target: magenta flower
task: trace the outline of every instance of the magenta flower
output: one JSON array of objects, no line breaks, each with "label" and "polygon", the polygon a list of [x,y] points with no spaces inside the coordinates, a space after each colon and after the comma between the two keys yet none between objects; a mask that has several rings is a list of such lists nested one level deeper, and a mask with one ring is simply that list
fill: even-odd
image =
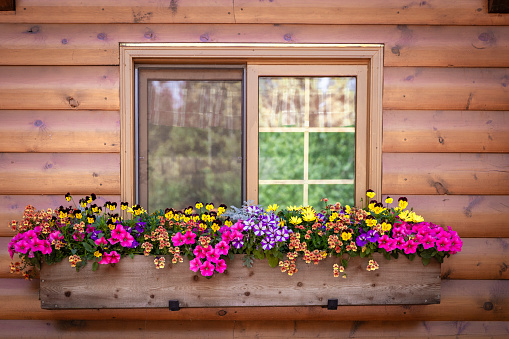
[{"label": "magenta flower", "polygon": [[434,246],[435,244],[435,239],[428,234],[427,233],[420,241],[420,242],[423,246],[424,249],[428,249]]},{"label": "magenta flower", "polygon": [[30,244],[26,241],[24,240],[20,240],[14,244],[14,249],[16,252],[26,254],[30,248]]},{"label": "magenta flower", "polygon": [[132,244],[134,240],[134,238],[130,233],[126,232],[125,233],[124,237],[120,239],[120,242],[121,246],[126,247],[131,247]]},{"label": "magenta flower", "polygon": [[397,249],[403,250],[403,246],[405,243],[405,241],[403,237],[398,237],[394,239],[395,243],[396,244],[394,244]]},{"label": "magenta flower", "polygon": [[450,247],[449,249],[451,254],[453,254],[457,253],[461,251],[463,242],[461,240],[459,236],[455,235],[453,235],[453,236],[450,243]]},{"label": "magenta flower", "polygon": [[49,241],[52,243],[50,244],[54,244],[59,240],[65,239],[64,238],[60,231],[56,230],[58,231],[51,232],[49,236]]},{"label": "magenta flower", "polygon": [[[197,235],[194,233],[190,231],[188,231],[184,234],[183,238],[183,242],[186,244],[194,244],[196,240],[195,239]],[[173,241],[173,238],[172,239]]]},{"label": "magenta flower", "polygon": [[217,244],[216,243],[215,250],[221,255],[227,255],[229,250],[229,246],[227,242],[223,241],[222,241]]},{"label": "magenta flower", "polygon": [[112,238],[121,239],[125,236],[126,231],[122,225],[117,225],[117,227],[113,230],[111,232],[111,236]]},{"label": "magenta flower", "polygon": [[194,272],[198,272],[198,269],[199,271],[202,265],[202,264],[199,258],[196,258],[190,261],[190,270]]},{"label": "magenta flower", "polygon": [[43,255],[50,254],[52,251],[51,243],[47,240],[44,240],[42,245],[43,247],[41,251]]},{"label": "magenta flower", "polygon": [[119,240],[121,239],[114,237],[110,238],[109,237],[108,242],[112,245],[113,245],[121,241]]},{"label": "magenta flower", "polygon": [[172,236],[172,241],[174,246],[180,246],[184,244],[184,238],[180,232],[177,232],[176,234]]},{"label": "magenta flower", "polygon": [[108,243],[104,237],[100,237],[102,238],[95,240],[95,244],[99,246],[103,245],[104,246],[108,244]]},{"label": "magenta flower", "polygon": [[194,254],[196,258],[200,259],[204,259],[206,256],[206,252],[202,246],[200,245],[197,245],[193,251],[193,255]]},{"label": "magenta flower", "polygon": [[111,256],[110,263],[115,263],[119,262],[120,258],[120,255],[115,251],[113,251],[109,253],[110,258]]},{"label": "magenta flower", "polygon": [[442,237],[437,241],[436,242],[436,246],[438,251],[448,251],[450,247],[450,242],[446,237]]},{"label": "magenta flower", "polygon": [[37,238],[37,234],[34,230],[30,230],[26,232],[25,232],[23,236],[25,241],[29,243],[29,244],[33,244],[33,243]]},{"label": "magenta flower", "polygon": [[226,266],[225,260],[221,259],[217,261],[216,266],[216,271],[219,273],[223,273],[227,268],[227,264]]},{"label": "magenta flower", "polygon": [[40,251],[41,253],[44,249],[44,240],[36,238],[35,238],[32,244],[31,245],[31,250],[35,252],[36,251]]},{"label": "magenta flower", "polygon": [[212,276],[214,272],[215,268],[215,266],[211,263],[208,261],[206,261],[201,265],[200,270],[201,274],[204,276]]},{"label": "magenta flower", "polygon": [[209,246],[209,247],[211,250],[207,252],[206,257],[208,261],[215,263],[217,263],[220,258],[220,255],[217,250],[212,249],[212,246]]},{"label": "magenta flower", "polygon": [[418,244],[414,241],[411,239],[404,244],[402,249],[403,249],[405,254],[411,254],[416,252]]},{"label": "magenta flower", "polygon": [[388,236],[384,234],[383,236],[379,238],[378,243],[379,243],[379,247],[385,249],[388,253],[396,248],[396,241]]}]

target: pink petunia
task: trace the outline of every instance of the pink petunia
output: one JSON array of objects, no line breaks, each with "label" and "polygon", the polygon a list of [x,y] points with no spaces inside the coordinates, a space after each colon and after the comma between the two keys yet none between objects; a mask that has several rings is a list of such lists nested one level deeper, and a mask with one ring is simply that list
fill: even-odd
[{"label": "pink petunia", "polygon": [[96,240],[95,239],[95,244],[99,246],[104,245],[104,246],[108,244],[108,243],[104,237],[102,237],[100,238]]},{"label": "pink petunia", "polygon": [[384,234],[383,236],[379,238],[378,243],[379,243],[379,247],[385,249],[388,253],[396,248],[396,241],[388,236]]},{"label": "pink petunia", "polygon": [[176,233],[176,234],[172,236],[172,241],[174,246],[180,246],[184,244],[184,239],[181,233],[179,232]]},{"label": "pink petunia", "polygon": [[108,242],[112,245],[113,245],[121,241],[119,240],[121,239],[114,237],[110,238],[109,237]]},{"label": "pink petunia", "polygon": [[451,254],[454,254],[460,252],[462,248],[463,243],[458,235],[454,235],[453,236],[450,243],[450,247],[449,249]]},{"label": "pink petunia", "polygon": [[191,244],[191,245],[195,243],[196,241],[195,239],[197,235],[194,233],[190,231],[188,231],[184,234],[183,238],[183,242],[186,244]]},{"label": "pink petunia", "polygon": [[216,268],[215,270],[219,273],[223,273],[227,268],[227,264],[226,266],[225,260],[221,259],[216,263]]},{"label": "pink petunia", "polygon": [[56,230],[58,231],[51,232],[49,236],[49,241],[52,243],[50,244],[54,244],[59,240],[63,240],[64,238],[60,231]]},{"label": "pink petunia", "polygon": [[206,257],[206,253],[204,249],[201,245],[197,245],[193,251],[193,255],[194,254],[196,258],[200,259],[204,259]]},{"label": "pink petunia", "polygon": [[44,249],[44,240],[36,238],[35,238],[32,244],[31,245],[31,250],[35,252],[36,251],[40,251],[41,253]]},{"label": "pink petunia", "polygon": [[432,247],[434,247],[435,243],[435,239],[428,234],[427,235],[423,237],[420,241],[420,242],[423,246],[424,249],[428,249]]},{"label": "pink petunia", "polygon": [[229,246],[227,242],[223,241],[222,241],[217,244],[216,243],[215,250],[221,255],[227,255],[229,250]]},{"label": "pink petunia", "polygon": [[109,253],[110,258],[111,256],[110,263],[118,263],[120,259],[120,255],[115,251],[113,251]]},{"label": "pink petunia", "polygon": [[37,238],[37,234],[34,230],[30,230],[26,232],[25,232],[23,236],[24,240],[29,243],[32,244]]},{"label": "pink petunia", "polygon": [[121,246],[126,247],[131,247],[134,241],[134,238],[130,233],[126,232],[123,238],[120,239],[120,242]]},{"label": "pink petunia", "polygon": [[199,271],[202,265],[202,264],[199,258],[196,258],[190,261],[190,270],[194,272],[198,272],[198,269]]},{"label": "pink petunia", "polygon": [[43,249],[41,250],[42,254],[47,255],[45,254],[49,254],[53,251],[52,250],[51,244],[49,240],[44,240],[43,243]]},{"label": "pink petunia", "polygon": [[217,263],[220,259],[220,255],[217,250],[214,250],[211,245],[208,247],[212,249],[209,251],[207,251],[206,257],[208,261],[215,263]]},{"label": "pink petunia", "polygon": [[395,245],[397,249],[403,250],[403,246],[405,243],[405,241],[403,237],[398,237],[394,239],[395,243],[393,244]]},{"label": "pink petunia", "polygon": [[402,249],[403,249],[405,254],[412,254],[416,252],[418,244],[414,241],[411,239],[404,244]]},{"label": "pink petunia", "polygon": [[111,231],[111,237],[120,241],[120,239],[124,238],[127,232],[122,225],[117,225],[116,228]]},{"label": "pink petunia", "polygon": [[212,276],[214,272],[215,268],[215,266],[211,263],[208,261],[206,261],[201,265],[200,270],[201,274],[204,276]]},{"label": "pink petunia", "polygon": [[438,251],[448,251],[450,248],[450,241],[445,237],[441,237],[440,239],[436,241],[436,246]]},{"label": "pink petunia", "polygon": [[23,240],[20,240],[14,244],[14,249],[16,252],[25,254],[29,251],[30,247],[30,245],[27,241]]}]

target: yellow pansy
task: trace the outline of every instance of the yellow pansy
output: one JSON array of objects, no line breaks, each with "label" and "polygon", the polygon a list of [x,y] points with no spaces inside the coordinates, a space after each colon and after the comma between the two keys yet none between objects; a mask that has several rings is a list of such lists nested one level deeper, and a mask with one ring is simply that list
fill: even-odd
[{"label": "yellow pansy", "polygon": [[352,234],[348,232],[342,232],[341,236],[344,242],[345,241],[350,240],[352,236]]}]

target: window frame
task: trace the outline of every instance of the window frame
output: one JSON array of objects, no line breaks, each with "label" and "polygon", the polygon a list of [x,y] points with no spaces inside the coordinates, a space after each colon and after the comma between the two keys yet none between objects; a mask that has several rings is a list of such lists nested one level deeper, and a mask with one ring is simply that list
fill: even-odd
[{"label": "window frame", "polygon": [[[356,45],[332,44],[236,44],[152,43],[120,43],[120,115],[121,137],[121,201],[135,202],[136,189],[135,184],[135,107],[136,86],[135,67],[139,64],[183,65],[248,64],[246,84],[247,102],[246,106],[247,134],[247,144],[255,143],[258,148],[258,77],[254,73],[271,65],[284,65],[289,68],[310,65],[365,65],[367,73],[367,88],[365,130],[365,155],[356,149],[356,160],[365,160],[356,164],[365,174],[361,181],[356,177],[355,188],[357,205],[363,197],[365,190],[369,188],[381,193],[382,166],[381,161],[382,129],[383,44]],[[258,153],[253,157],[253,145],[246,151],[247,199],[257,202],[258,196]],[[250,91],[256,91],[256,100],[253,95]]]}]

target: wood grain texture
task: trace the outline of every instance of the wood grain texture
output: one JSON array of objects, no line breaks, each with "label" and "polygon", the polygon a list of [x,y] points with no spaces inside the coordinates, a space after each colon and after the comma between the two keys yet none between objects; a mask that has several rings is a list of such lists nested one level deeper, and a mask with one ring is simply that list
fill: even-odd
[{"label": "wood grain texture", "polygon": [[[303,0],[280,0],[276,2],[270,1],[238,0],[234,2],[227,0],[213,0],[196,2],[190,1],[184,2],[174,1],[169,3],[153,2],[140,5],[139,1],[127,0],[105,3],[99,0],[89,1],[85,4],[70,1],[48,0],[19,0],[16,4],[17,9],[15,18],[8,16],[0,16],[0,22],[79,23],[240,23],[270,23],[329,24],[333,23],[354,24],[439,24],[470,25],[473,21],[480,25],[505,25],[509,22],[506,16],[487,14],[487,1],[477,0],[463,0],[459,2],[445,2],[437,0],[416,3],[403,0],[393,0],[381,2],[374,0],[366,0],[361,7],[357,3],[339,2],[332,0],[322,0],[311,3]],[[60,12],[65,6],[65,16]]]},{"label": "wood grain texture", "polygon": [[505,195],[509,194],[509,154],[448,153],[383,153],[383,177],[382,188],[383,194],[394,195],[417,194],[436,194],[440,195],[451,194]]},{"label": "wood grain texture", "polygon": [[237,23],[286,23],[323,24],[340,22],[346,24],[390,24],[394,23],[405,24],[464,24],[468,25],[474,22],[480,24],[497,22],[502,25],[507,24],[507,18],[487,15],[487,3],[479,0],[464,0],[460,2],[445,2],[437,0],[428,0],[424,2],[410,2],[402,0],[392,0],[381,2],[374,0],[362,2],[362,6],[354,2],[340,2],[333,0],[324,0],[313,2],[302,0],[280,0],[276,2],[267,1],[237,0],[235,4],[235,18]]},{"label": "wood grain texture", "polygon": [[26,195],[35,194],[65,194],[72,191],[78,194],[120,194],[120,155],[115,153],[67,153],[0,153],[0,193],[5,195],[16,194]]},{"label": "wood grain texture", "polygon": [[[509,261],[509,238],[464,238],[462,251],[446,259],[441,266],[441,273],[442,279],[509,279],[509,273],[508,269]],[[11,237],[0,237],[0,278],[22,278],[17,274],[11,274],[9,271],[10,257],[7,251],[7,247]],[[386,264],[391,264],[385,260],[379,260],[380,270],[379,272],[383,272],[387,269]],[[420,258],[415,258],[415,264],[411,267],[419,266]],[[325,264],[328,271],[324,275],[328,275],[330,266]],[[354,271],[347,279],[348,280],[356,274]],[[339,283],[343,284],[345,283],[342,279]],[[305,265],[302,261],[298,265]],[[189,273],[186,268],[185,274]],[[298,274],[294,277],[299,279]],[[68,266],[64,269],[70,270]],[[17,255],[13,258],[17,260]],[[277,272],[273,272],[277,277]],[[130,261],[127,257],[125,260]],[[349,268],[346,273],[350,272]]]},{"label": "wood grain texture", "polygon": [[509,314],[509,280],[441,280],[441,303],[430,305],[395,305],[373,306],[342,306],[333,312],[319,306],[295,307],[241,307],[183,308],[177,312],[170,312],[166,309],[108,309],[48,310],[41,309],[39,297],[39,280],[27,281],[16,279],[0,279],[0,296],[3,301],[0,305],[0,319],[24,319],[71,320],[75,319],[86,320],[191,320],[264,320],[308,320],[312,321],[321,320],[341,321],[348,320],[362,321],[383,320],[413,321],[417,320],[436,321],[507,321]]},{"label": "wood grain texture", "polygon": [[[153,257],[135,256],[134,259],[126,258],[113,266],[101,266],[95,273],[90,268],[77,271],[69,269],[69,264],[64,262],[53,265],[44,265],[41,269],[41,307],[47,309],[90,308],[123,308],[168,307],[168,300],[178,300],[181,307],[275,306],[292,306],[327,305],[327,299],[338,299],[339,305],[414,304],[432,304],[440,301],[440,265],[435,260],[427,266],[411,262],[405,258],[401,260],[384,261],[384,269],[374,272],[365,271],[368,259],[357,257],[350,260],[347,270],[348,279],[334,278],[331,265],[340,261],[335,258],[329,258],[318,265],[299,263],[299,271],[292,277],[280,272],[279,267],[271,268],[266,261],[257,261],[251,269],[245,268],[240,255],[233,261],[227,260],[228,272],[208,279],[189,270],[189,261],[185,260],[184,264],[169,265],[163,270],[154,269]],[[384,257],[378,254],[373,257],[381,263]]]},{"label": "wood grain texture", "polygon": [[0,66],[0,109],[51,110],[55,109],[104,110],[119,110],[119,71],[117,67],[94,66],[83,67],[75,66]]},{"label": "wood grain texture", "polygon": [[[462,238],[469,237],[490,237],[494,238],[498,237],[509,238],[509,223],[506,216],[509,215],[509,195],[474,195],[470,196],[466,195],[416,195],[394,194],[392,196],[395,201],[401,196],[406,196],[409,203],[409,208],[413,208],[416,213],[422,215],[426,221],[432,222],[444,226],[451,226]],[[382,200],[385,200],[385,195]]]},{"label": "wood grain texture", "polygon": [[65,152],[116,153],[120,152],[120,117],[118,111],[38,111],[0,110],[0,148],[0,152]]},{"label": "wood grain texture", "polygon": [[123,42],[151,42],[267,43],[381,43],[385,44],[384,57],[384,66],[487,67],[507,67],[509,55],[509,26],[445,26],[393,25],[343,25],[247,24],[241,25],[219,24],[194,24],[190,25],[156,24],[137,25],[121,24],[38,24],[28,23],[26,24],[0,24],[0,65],[119,65],[119,54],[118,43]]},{"label": "wood grain texture", "polygon": [[[72,204],[65,200],[64,193],[57,195],[0,195],[0,236],[5,237],[12,237],[14,234],[8,226],[8,223],[13,220],[20,221],[22,217],[26,205],[30,204],[39,210],[50,208],[54,209],[61,205],[66,206]],[[103,205],[107,201],[117,202],[118,206],[120,206],[120,195],[102,195],[97,197],[98,205]],[[80,193],[71,190],[70,192],[73,196],[74,201],[78,206],[79,199],[94,192],[80,195]]]},{"label": "wood grain texture", "polygon": [[385,67],[384,72],[384,89],[383,106],[384,110],[509,110],[509,68],[434,68],[412,67]]},{"label": "wood grain texture", "polygon": [[[130,338],[148,337],[152,338],[167,337],[170,332],[172,339],[195,337],[212,338],[314,338],[318,335],[322,338],[406,338],[411,339],[432,338],[505,338],[508,333],[508,322],[495,322],[472,321],[464,322],[440,321],[427,322],[369,321],[364,322],[346,321],[231,321],[161,321],[154,320],[124,321],[101,320],[95,321],[47,321],[35,320],[25,321],[23,328],[16,328],[20,324],[12,320],[0,320],[0,331],[4,334],[3,338],[8,339],[12,338],[29,337],[35,332],[41,339],[65,336],[71,338],[109,338],[113,335]],[[201,329],[197,329],[198,324]]]},{"label": "wood grain texture", "polygon": [[[97,0],[92,0],[85,3],[77,3],[71,0],[16,0],[16,18],[0,16],[0,22],[51,23],[138,23],[142,24],[151,23],[235,23],[232,0],[193,1],[149,2],[142,3],[134,0],[127,0],[108,2]],[[61,11],[65,7],[65,16]]]},{"label": "wood grain texture", "polygon": [[384,126],[383,131],[383,152],[477,152],[509,152],[509,111],[418,111],[414,110],[404,111],[392,111],[388,110],[383,113]]}]

